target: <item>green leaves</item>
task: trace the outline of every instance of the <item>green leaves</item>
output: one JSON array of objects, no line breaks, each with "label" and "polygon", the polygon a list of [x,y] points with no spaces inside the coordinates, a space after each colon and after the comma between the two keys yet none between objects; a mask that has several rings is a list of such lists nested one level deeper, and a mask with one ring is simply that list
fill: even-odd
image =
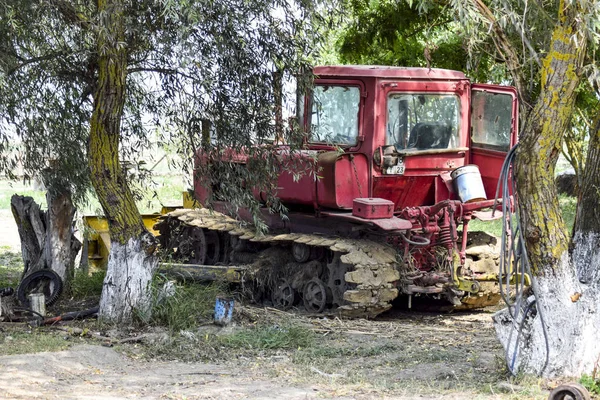
[{"label": "green leaves", "polygon": [[[56,160],[57,173],[47,178],[58,179],[71,186],[76,197],[83,198],[89,186],[86,149],[88,140],[93,94],[98,85],[98,57],[106,53],[107,47],[98,43],[115,43],[114,49],[127,49],[127,96],[121,126],[121,159],[137,166],[140,155],[162,142],[179,153],[181,162],[173,167],[191,172],[194,153],[200,142],[200,120],[211,120],[213,140],[208,151],[212,168],[201,171],[223,187],[232,186],[227,192],[236,205],[258,207],[249,193],[253,184],[262,189],[271,189],[279,167],[267,150],[255,145],[274,137],[274,71],[281,71],[287,79],[308,68],[313,45],[318,35],[314,23],[316,2],[224,0],[209,2],[189,0],[146,0],[118,3],[124,8],[125,40],[119,39],[107,23],[109,15],[87,2],[0,0],[0,139],[1,147],[0,170],[9,173],[22,153],[26,177],[45,171],[49,159]],[[235,150],[251,149],[252,156],[262,161],[243,172],[217,167],[221,163],[229,163],[223,157],[225,147]],[[283,124],[288,143],[301,144],[297,137],[298,128]],[[19,141],[19,153],[9,152],[7,144]],[[284,104],[294,103],[293,94],[284,90]],[[311,81],[303,79],[301,86],[306,87]],[[223,178],[220,173],[230,173],[228,180]]]}]

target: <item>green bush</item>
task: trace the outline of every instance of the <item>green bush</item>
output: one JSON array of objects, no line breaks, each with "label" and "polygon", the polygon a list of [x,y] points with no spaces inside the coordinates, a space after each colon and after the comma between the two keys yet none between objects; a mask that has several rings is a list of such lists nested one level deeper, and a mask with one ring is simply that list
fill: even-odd
[{"label": "green bush", "polygon": [[580,379],[580,381],[579,381],[590,393],[600,395],[600,380],[595,378],[595,377],[587,375],[584,374]]},{"label": "green bush", "polygon": [[81,272],[76,273],[71,285],[72,296],[76,299],[82,299],[94,296],[99,297],[102,291],[103,281],[107,271],[97,271],[99,272],[94,272],[89,275]]},{"label": "green bush", "polygon": [[173,293],[169,295],[165,293],[163,287],[167,281],[163,278],[159,278],[154,282],[153,293],[153,304],[151,316],[140,316],[141,322],[153,325],[165,326],[173,332],[178,332],[182,330],[188,330],[197,326],[201,321],[210,319],[214,311],[215,300],[217,296],[223,295],[227,293],[227,288],[225,284],[216,282],[205,284],[201,284],[195,283],[183,285],[175,284]]}]

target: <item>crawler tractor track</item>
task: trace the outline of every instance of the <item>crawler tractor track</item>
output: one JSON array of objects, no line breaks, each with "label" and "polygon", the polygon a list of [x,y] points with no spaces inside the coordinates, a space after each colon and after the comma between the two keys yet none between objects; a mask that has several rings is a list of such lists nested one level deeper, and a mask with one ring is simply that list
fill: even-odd
[{"label": "crawler tractor track", "polygon": [[[183,256],[187,262],[202,264],[213,264],[217,262],[235,265],[243,264],[251,266],[245,269],[245,282],[258,281],[261,287],[254,296],[271,298],[275,306],[285,309],[303,303],[308,312],[334,314],[352,318],[365,317],[372,318],[391,308],[391,302],[400,294],[396,285],[400,278],[396,248],[364,239],[354,239],[299,233],[257,235],[252,226],[244,227],[236,220],[224,214],[206,209],[180,209],[167,214],[155,227],[160,233],[159,239],[162,247],[170,249],[175,256]],[[459,305],[447,305],[439,310],[466,310],[480,308],[499,303],[499,293],[486,282],[479,293],[463,296]],[[247,242],[251,248],[255,242],[254,253],[245,252],[242,243]]]},{"label": "crawler tractor track", "polygon": [[[163,247],[175,247],[167,243],[174,236],[180,235],[181,230],[199,228],[206,232],[220,232],[230,235],[232,243],[247,240],[251,243],[262,243],[270,245],[288,245],[290,253],[295,249],[305,248],[316,253],[320,250],[330,250],[324,258],[320,273],[308,274],[308,279],[303,282],[292,284],[287,282],[292,279],[276,282],[267,290],[283,292],[282,303],[286,306],[291,300],[289,284],[301,295],[308,310],[316,312],[331,312],[350,317],[373,317],[391,308],[391,301],[398,296],[398,289],[393,285],[399,278],[397,267],[396,252],[392,247],[379,244],[369,240],[359,240],[297,233],[274,235],[256,235],[252,227],[244,227],[237,221],[226,215],[206,209],[183,209],[171,212],[154,227],[162,233],[159,239]],[[191,251],[190,259],[205,259],[204,255],[199,256]],[[297,264],[300,268],[311,263],[307,262]],[[194,248],[194,243],[182,247]]]}]

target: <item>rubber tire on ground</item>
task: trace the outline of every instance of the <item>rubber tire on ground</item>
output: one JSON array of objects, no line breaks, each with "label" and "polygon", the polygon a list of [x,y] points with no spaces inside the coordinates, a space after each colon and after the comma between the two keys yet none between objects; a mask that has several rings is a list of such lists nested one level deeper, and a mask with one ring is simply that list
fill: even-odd
[{"label": "rubber tire on ground", "polygon": [[581,385],[577,383],[570,383],[568,384],[560,385],[551,392],[547,400],[561,400],[565,399],[582,400],[590,400],[591,398],[589,392]]},{"label": "rubber tire on ground", "polygon": [[45,300],[45,306],[51,306],[57,301],[61,294],[63,289],[63,282],[59,275],[55,272],[48,269],[44,269],[32,273],[24,278],[19,285],[17,292],[17,297],[20,303],[25,307],[29,307],[29,301],[28,296],[30,293],[30,288],[41,280],[48,280],[52,284],[53,292]]}]

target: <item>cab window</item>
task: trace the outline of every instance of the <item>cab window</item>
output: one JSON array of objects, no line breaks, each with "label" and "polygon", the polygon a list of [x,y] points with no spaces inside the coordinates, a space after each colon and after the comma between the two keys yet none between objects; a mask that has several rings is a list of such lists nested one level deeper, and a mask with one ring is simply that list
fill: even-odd
[{"label": "cab window", "polygon": [[509,94],[488,92],[484,91],[473,91],[472,94],[471,138],[473,147],[484,148],[501,151],[505,152],[509,150],[511,137],[512,125],[512,119],[513,97]]},{"label": "cab window", "polygon": [[310,143],[321,143],[341,145],[353,145],[357,144],[359,128],[359,117],[360,91],[358,87],[352,86],[334,86],[316,85],[313,91],[311,121],[310,125],[311,129]]},{"label": "cab window", "polygon": [[452,94],[412,93],[392,93],[388,96],[387,109],[387,122],[386,145],[394,145],[397,150],[410,151],[457,148],[459,143],[459,123],[460,105],[458,97]]}]

